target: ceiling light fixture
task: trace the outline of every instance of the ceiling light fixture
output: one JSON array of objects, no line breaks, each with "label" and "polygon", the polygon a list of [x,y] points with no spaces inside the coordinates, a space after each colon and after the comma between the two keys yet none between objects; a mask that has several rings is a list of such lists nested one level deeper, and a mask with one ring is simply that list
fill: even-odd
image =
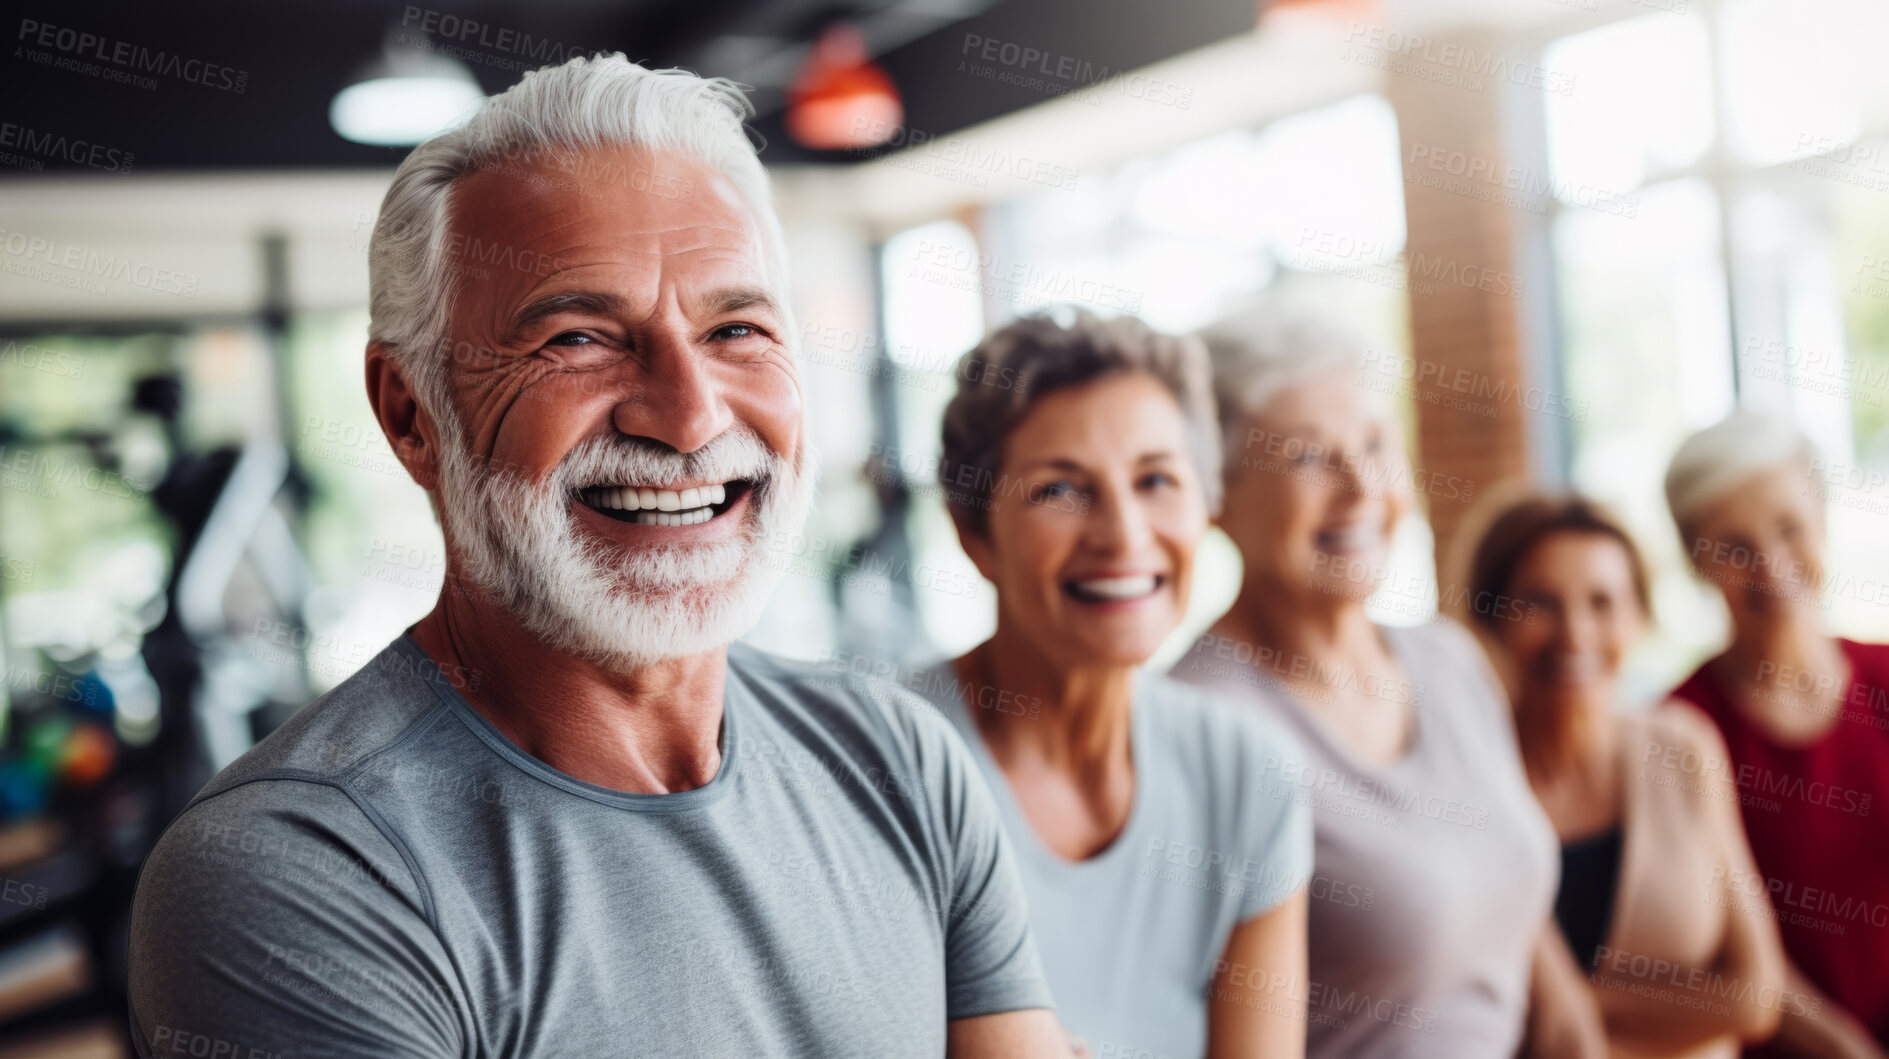
[{"label": "ceiling light fixture", "polygon": [[338,134],[349,141],[378,146],[413,146],[466,118],[485,95],[469,69],[457,60],[389,42],[378,57],[360,69],[352,82],[335,95],[329,110],[330,123]]},{"label": "ceiling light fixture", "polygon": [[896,136],[904,116],[897,88],[885,70],[870,61],[862,33],[850,26],[836,25],[826,30],[812,47],[805,64],[791,86],[785,119],[788,133],[804,146],[825,150],[858,149],[882,144]]}]

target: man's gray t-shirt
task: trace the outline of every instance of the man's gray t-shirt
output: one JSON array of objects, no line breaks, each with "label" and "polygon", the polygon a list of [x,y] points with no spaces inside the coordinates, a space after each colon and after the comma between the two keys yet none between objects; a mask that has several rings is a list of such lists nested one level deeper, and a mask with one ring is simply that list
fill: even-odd
[{"label": "man's gray t-shirt", "polygon": [[1014,867],[989,795],[955,736],[927,705],[895,688],[815,671],[738,645],[730,649],[718,775],[695,791],[634,795],[581,782],[527,755],[466,703],[418,646],[405,636],[213,779],[165,833],[143,868],[131,928],[131,1020],[141,1054],[329,1056],[940,1055],[948,1020],[1050,1005]]},{"label": "man's gray t-shirt", "polygon": [[1138,675],[1130,719],[1135,788],[1124,828],[1108,846],[1088,859],[1072,862],[1048,847],[1037,834],[980,734],[973,710],[999,722],[1045,708],[1039,700],[996,695],[958,679],[948,662],[918,672],[903,685],[935,701],[965,739],[992,789],[1023,879],[1033,932],[1063,1023],[1099,1057],[1170,1059],[1201,1056],[1207,1050],[1208,994],[1234,928],[1265,914],[1308,883],[1314,859],[1311,813],[1301,804],[1264,793],[1265,779],[1278,762],[1301,755],[1295,738],[1253,710],[1148,672]]}]

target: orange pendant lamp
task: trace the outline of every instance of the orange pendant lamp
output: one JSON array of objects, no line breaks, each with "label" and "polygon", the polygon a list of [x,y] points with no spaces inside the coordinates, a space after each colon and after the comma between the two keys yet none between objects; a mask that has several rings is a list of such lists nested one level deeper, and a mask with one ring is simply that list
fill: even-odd
[{"label": "orange pendant lamp", "polygon": [[885,70],[870,61],[862,35],[852,26],[836,25],[826,29],[812,47],[807,60],[791,86],[785,120],[787,133],[803,146],[823,150],[860,149],[879,145],[894,137],[903,119],[903,107],[895,85]]}]

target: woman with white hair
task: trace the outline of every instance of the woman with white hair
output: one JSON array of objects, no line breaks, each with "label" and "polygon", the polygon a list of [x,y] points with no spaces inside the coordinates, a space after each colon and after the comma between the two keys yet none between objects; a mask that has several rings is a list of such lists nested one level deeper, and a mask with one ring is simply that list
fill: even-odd
[{"label": "woman with white hair", "polygon": [[954,722],[990,781],[1024,881],[1032,930],[1063,1024],[1097,1056],[1300,1056],[1304,1054],[1305,922],[1312,839],[1306,809],[1260,785],[1268,762],[1297,756],[1288,736],[1237,706],[1138,669],[1182,619],[1192,584],[1195,551],[1218,501],[1218,442],[1206,355],[1194,340],[1158,334],[1131,317],[1101,319],[1079,311],[1064,323],[1046,315],[1019,320],[989,336],[962,359],[958,389],[945,412],[939,480],[964,550],[997,591],[997,629],[984,643],[912,680]]},{"label": "woman with white hair", "polygon": [[1732,642],[1685,681],[1673,694],[1697,705],[1718,725],[1730,760],[1702,763],[1701,769],[1733,775],[1758,873],[1742,887],[1773,899],[1789,964],[1781,1027],[1762,1055],[1882,1059],[1889,1040],[1889,848],[1878,815],[1889,801],[1889,647],[1832,637],[1823,629],[1825,510],[1816,454],[1808,439],[1787,422],[1742,411],[1689,438],[1676,452],[1664,483],[1668,504],[1692,565],[1722,595],[1731,617]]},{"label": "woman with white hair", "polygon": [[1205,336],[1213,358],[1225,440],[1226,501],[1219,522],[1243,555],[1242,581],[1235,603],[1176,667],[1174,676],[1235,695],[1297,735],[1306,753],[1271,770],[1265,781],[1312,804],[1316,862],[1309,927],[1309,1055],[1507,1059],[1523,1048],[1594,1054],[1599,1025],[1564,954],[1556,965],[1550,914],[1558,870],[1556,838],[1523,777],[1505,695],[1471,635],[1445,619],[1410,628],[1377,625],[1363,606],[1383,574],[1391,534],[1411,504],[1410,474],[1396,426],[1375,382],[1397,376],[1366,371],[1360,344],[1305,314],[1262,312],[1215,328]]}]

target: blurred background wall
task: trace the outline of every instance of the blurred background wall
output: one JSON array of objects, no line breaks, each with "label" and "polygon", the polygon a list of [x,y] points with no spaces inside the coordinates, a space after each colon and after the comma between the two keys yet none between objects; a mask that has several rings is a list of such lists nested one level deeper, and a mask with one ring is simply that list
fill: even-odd
[{"label": "blurred background wall", "polygon": [[[344,89],[404,78],[448,112],[542,64],[605,49],[747,83],[792,248],[809,419],[824,460],[818,505],[754,643],[883,675],[974,645],[992,626],[993,595],[959,551],[931,478],[957,358],[988,330],[1035,308],[1068,302],[1185,331],[1269,293],[1321,306],[1360,329],[1408,427],[1426,517],[1412,517],[1373,606],[1385,621],[1417,622],[1463,601],[1438,566],[1477,501],[1517,480],[1582,489],[1621,510],[1653,560],[1659,626],[1632,667],[1643,696],[1668,687],[1723,637],[1720,606],[1687,573],[1658,485],[1676,442],[1741,404],[1791,415],[1821,446],[1831,519],[1829,626],[1858,640],[1889,640],[1889,63],[1889,7],[1875,0],[1283,0],[1261,5],[1225,0],[833,0],[387,4],[348,0],[153,4],[11,5],[0,75],[0,914],[0,1042],[0,1055],[122,1055],[124,914],[139,858],[196,786],[315,695],[341,681],[432,605],[445,562],[436,525],[374,425],[363,395],[367,236],[424,94],[393,103]],[[1216,538],[1169,658],[1232,599],[1238,559]]]}]

